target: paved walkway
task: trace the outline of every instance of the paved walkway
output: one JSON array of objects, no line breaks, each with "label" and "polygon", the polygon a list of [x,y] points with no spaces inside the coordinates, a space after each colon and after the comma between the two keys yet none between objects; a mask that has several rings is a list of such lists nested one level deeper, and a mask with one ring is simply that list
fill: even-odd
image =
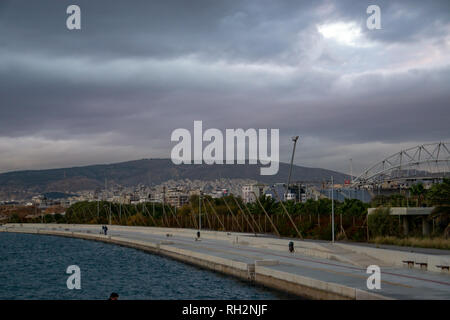
[{"label": "paved walkway", "polygon": [[[224,258],[243,263],[252,264],[259,260],[277,260],[277,264],[264,267],[274,271],[283,271],[291,274],[343,285],[382,295],[386,297],[397,299],[450,299],[450,276],[446,274],[391,266],[381,266],[381,290],[368,290],[366,284],[369,274],[365,273],[367,268],[359,267],[352,263],[348,263],[297,253],[289,253],[286,246],[286,251],[278,250],[250,245],[238,239],[245,239],[245,237],[235,233],[227,239],[205,237],[207,233],[201,232],[203,236],[199,242],[194,239],[196,231],[192,230],[192,234],[185,230],[181,233],[174,232],[169,237],[163,233],[157,233],[141,228],[133,228],[127,227],[117,229],[115,225],[107,234],[124,240],[130,239],[153,243],[159,243],[163,242],[167,245],[219,258]],[[100,226],[67,227],[43,226],[39,227],[43,230],[58,230],[84,233],[89,234],[99,234],[101,230]],[[327,243],[323,243],[324,248],[331,248]],[[238,243],[234,242],[237,235]]]}]

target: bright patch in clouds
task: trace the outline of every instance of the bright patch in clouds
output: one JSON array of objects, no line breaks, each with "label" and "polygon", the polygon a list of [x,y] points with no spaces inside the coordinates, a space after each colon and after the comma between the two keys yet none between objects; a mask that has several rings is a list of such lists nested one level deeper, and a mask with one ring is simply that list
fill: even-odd
[{"label": "bright patch in clouds", "polygon": [[345,45],[352,46],[360,47],[368,45],[367,41],[363,38],[360,27],[353,22],[338,22],[334,23],[324,24],[317,26],[318,31],[325,39],[329,39]]}]

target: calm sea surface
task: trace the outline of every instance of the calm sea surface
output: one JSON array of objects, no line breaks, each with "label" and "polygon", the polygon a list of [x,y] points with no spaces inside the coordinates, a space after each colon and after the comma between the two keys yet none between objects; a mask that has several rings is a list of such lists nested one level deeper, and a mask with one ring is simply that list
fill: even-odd
[{"label": "calm sea surface", "polygon": [[[134,249],[93,241],[50,236],[7,233],[0,233],[0,299],[107,299],[112,291],[119,293],[121,299],[289,299],[293,297],[229,277],[181,263],[164,257],[150,254]],[[78,265],[81,270],[81,290],[68,290],[66,283],[69,276],[65,271],[69,265]]]}]

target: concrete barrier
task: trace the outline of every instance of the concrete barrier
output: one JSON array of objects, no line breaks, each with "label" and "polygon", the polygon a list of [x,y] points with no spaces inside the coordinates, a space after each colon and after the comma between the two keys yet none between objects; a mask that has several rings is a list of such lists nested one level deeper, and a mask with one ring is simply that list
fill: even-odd
[{"label": "concrete barrier", "polygon": [[280,264],[278,260],[271,260],[267,259],[265,260],[255,260],[255,266],[272,266]]},{"label": "concrete barrier", "polygon": [[358,299],[362,300],[381,299],[390,299],[381,295],[375,294],[358,289],[330,282],[326,282],[324,281],[290,273],[256,265],[255,267],[256,281],[264,284],[265,285],[287,291],[291,293],[296,293],[301,292],[302,296],[313,299],[328,300],[354,300]]},{"label": "concrete barrier", "polygon": [[436,267],[439,265],[450,265],[450,255],[437,255],[425,254],[410,252],[377,248],[347,244],[337,243],[334,245],[359,253],[367,255],[393,266],[406,266],[404,261],[413,261],[416,268],[423,268],[420,264],[427,264],[426,270],[434,272],[442,272],[442,268]]}]

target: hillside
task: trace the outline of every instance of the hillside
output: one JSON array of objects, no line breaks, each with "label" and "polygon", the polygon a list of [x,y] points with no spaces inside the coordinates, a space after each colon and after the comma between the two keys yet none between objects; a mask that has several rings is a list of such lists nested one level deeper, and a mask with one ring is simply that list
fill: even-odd
[{"label": "hillside", "polygon": [[[260,176],[259,165],[174,165],[170,159],[143,159],[139,160],[118,163],[67,168],[40,170],[17,171],[0,174],[0,196],[14,195],[19,198],[21,194],[32,192],[36,193],[51,192],[73,192],[104,187],[105,177],[109,184],[119,184],[125,186],[131,186],[139,184],[156,185],[171,179],[175,180],[184,179],[214,180],[219,178],[232,179],[251,179],[270,184],[278,182],[286,182],[289,171],[289,165],[285,163],[280,163],[280,169],[278,174],[273,176]],[[319,182],[329,178],[332,174],[337,183],[342,182],[347,176],[341,173],[325,169],[294,166],[292,181],[314,181]]]}]

